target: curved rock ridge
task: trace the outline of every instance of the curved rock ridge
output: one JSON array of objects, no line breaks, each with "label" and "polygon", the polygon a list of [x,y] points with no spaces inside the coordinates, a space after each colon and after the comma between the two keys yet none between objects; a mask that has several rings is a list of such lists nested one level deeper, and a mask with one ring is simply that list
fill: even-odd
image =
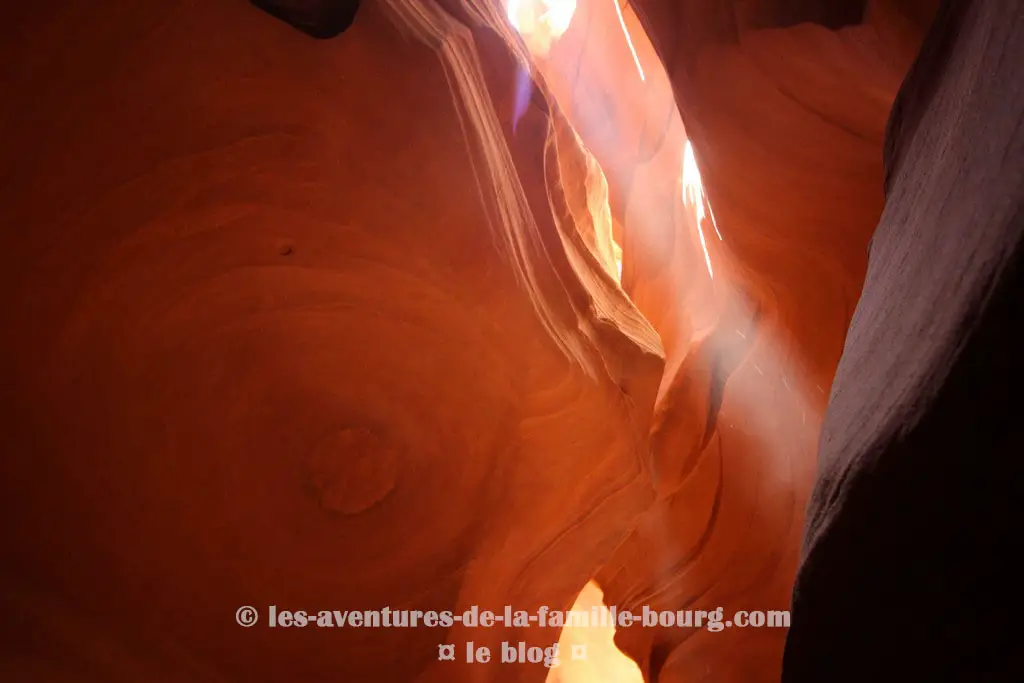
[{"label": "curved rock ridge", "polygon": [[364,5],[345,34],[318,42],[242,2],[140,4],[64,1],[20,8],[3,30],[4,158],[0,222],[16,228],[3,270],[5,428],[2,602],[21,629],[5,640],[3,662],[16,678],[89,681],[384,680],[459,681],[510,680],[526,670],[437,662],[439,642],[489,645],[522,639],[548,647],[558,634],[501,629],[243,629],[231,617],[240,605],[289,609],[445,609],[568,606],[652,502],[647,449],[652,408],[664,364],[657,336],[582,241],[566,197],[557,189],[552,120],[539,106],[528,108],[512,133],[512,117],[491,103],[513,85],[518,61],[506,42],[423,4]]}]

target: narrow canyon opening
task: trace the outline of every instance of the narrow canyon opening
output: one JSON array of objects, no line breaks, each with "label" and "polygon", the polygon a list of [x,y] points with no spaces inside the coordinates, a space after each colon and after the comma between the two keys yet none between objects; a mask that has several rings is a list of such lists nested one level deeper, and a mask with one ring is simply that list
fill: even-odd
[{"label": "narrow canyon opening", "polygon": [[[720,252],[722,237],[704,188],[693,146],[687,137],[669,79],[640,20],[628,0],[604,0],[583,3],[582,16],[577,16],[577,0],[504,0],[507,20],[526,46],[529,64],[519,64],[513,107],[513,131],[540,83],[544,96],[565,115],[565,127],[553,130],[564,191],[582,183],[586,216],[573,222],[596,259],[632,302],[633,277],[623,280],[623,262],[628,260],[632,273],[652,262],[660,245],[646,235],[659,229],[651,223],[668,214],[672,232],[694,228],[709,282],[715,279],[711,251]],[[638,665],[615,646],[616,625],[593,621],[564,627],[559,641],[562,663],[549,672],[546,683],[643,683],[644,677]],[[651,201],[630,216],[630,252],[623,251],[625,215],[633,183],[653,182],[650,177],[632,178],[638,163],[647,163],[659,186],[676,184],[678,191],[672,197],[691,220],[677,221],[677,213],[656,195],[639,195],[638,202]],[[593,617],[610,615],[599,585],[591,579],[576,598],[571,612]],[[685,318],[691,314],[686,305],[707,314],[713,304],[696,305],[681,295],[672,314]],[[663,127],[647,159],[637,157],[644,135]],[[672,234],[667,243],[693,246],[688,234]],[[586,24],[586,31],[570,32],[574,22]],[[617,206],[613,213],[611,187],[616,187]],[[583,164],[564,161],[562,157],[582,157]],[[582,646],[586,655],[578,659],[572,654]],[[693,286],[692,281],[675,283],[678,287]]]},{"label": "narrow canyon opening", "polygon": [[[546,679],[546,683],[644,683],[644,677],[638,665],[617,648],[614,641],[616,628],[600,587],[592,580],[583,588],[572,607],[572,611],[587,616],[587,620],[580,619],[580,624],[563,628],[559,641],[560,666],[552,668]],[[574,648],[584,647],[585,657],[573,658]]]}]

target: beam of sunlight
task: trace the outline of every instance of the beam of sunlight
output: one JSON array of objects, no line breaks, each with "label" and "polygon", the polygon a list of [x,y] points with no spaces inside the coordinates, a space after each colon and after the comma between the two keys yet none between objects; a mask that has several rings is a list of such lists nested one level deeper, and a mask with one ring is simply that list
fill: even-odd
[{"label": "beam of sunlight", "polygon": [[614,4],[621,29],[625,37],[641,80],[644,81],[646,80],[644,72],[630,34],[626,26],[625,20],[620,6],[618,0],[611,0]]},{"label": "beam of sunlight", "polygon": [[706,264],[710,278],[714,279],[713,269],[702,225],[706,217],[705,210],[705,198],[701,179],[699,171],[690,141],[687,139],[684,150],[682,176],[682,199],[685,204],[692,206],[695,212],[697,229]]},{"label": "beam of sunlight", "polygon": [[[759,532],[774,533],[792,523],[790,507],[767,502],[802,498],[815,470],[814,454],[827,393],[803,362],[800,343],[787,330],[787,321],[765,311],[755,288],[748,292],[732,281],[735,266],[704,188],[698,163],[675,104],[670,82],[632,8],[615,3],[616,16],[642,81],[632,79],[623,51],[588,46],[581,26],[580,47],[547,56],[545,39],[531,43],[527,35],[552,0],[508,0],[509,19],[540,64],[535,64],[585,146],[591,148],[611,189],[629,188],[620,208],[634,291],[646,297],[637,308],[647,305],[659,317],[656,325],[666,343],[666,367],[657,399],[668,415],[657,432],[657,458],[664,463],[665,496],[674,496],[684,482],[688,462],[677,457],[706,436],[700,458],[716,458],[728,463],[727,474],[756,482],[757,499],[736,501],[755,513]],[[559,640],[562,665],[550,671],[546,683],[642,683],[641,670],[615,646],[613,628],[565,628]],[[690,609],[694,595],[716,590],[695,573],[668,570],[631,599],[640,604]],[[728,361],[720,406],[701,408],[716,413],[711,433],[694,432],[691,413],[699,407],[682,391],[695,383],[711,386],[698,354],[691,354],[697,341],[706,342],[700,354]],[[661,513],[649,521],[654,566],[675,567],[692,550],[674,518]],[[710,252],[715,249],[719,278],[711,289],[682,271],[695,245],[679,236],[677,208],[695,217],[697,232],[709,276],[715,278]],[[662,145],[650,159],[638,159],[636,128],[666,125]],[[607,4],[595,3],[586,8],[601,24],[591,40],[617,41]],[[591,582],[580,594],[573,609],[585,611],[604,604],[601,589]],[[663,281],[645,268],[664,259],[677,271]],[[609,93],[614,107],[602,106],[594,97],[575,97],[589,88]],[[679,499],[677,510],[704,515],[701,501]],[[587,644],[587,660],[572,660],[572,645]],[[711,223],[720,244],[707,244],[705,220]],[[676,304],[663,312],[655,300],[660,294]],[[621,278],[622,250],[613,244],[614,261]],[[676,243],[685,254],[679,263],[679,254],[658,252]],[[672,107],[668,124],[664,123],[666,106]],[[648,68],[645,75],[638,57],[642,55]],[[785,544],[788,537],[779,536],[774,543]]]},{"label": "beam of sunlight", "polygon": [[[612,624],[612,617],[603,600],[603,592],[595,582],[591,581],[582,590],[572,608],[573,611],[598,616],[588,624],[567,626],[562,631],[559,642],[561,665],[549,672],[545,683],[643,683],[643,676],[637,664],[621,652],[614,644],[615,628]],[[585,648],[586,658],[576,659],[572,657],[573,646]]]},{"label": "beam of sunlight", "polygon": [[723,239],[718,227],[710,201],[707,201],[707,207],[711,221],[717,236],[720,241]]},{"label": "beam of sunlight", "polygon": [[693,206],[696,213],[697,220],[701,222],[705,217],[703,201],[703,190],[702,181],[696,161],[691,142],[687,139],[684,146],[682,176],[683,202]]},{"label": "beam of sunlight", "polygon": [[[591,147],[611,188],[630,187],[621,207],[629,269],[652,311],[658,316],[658,330],[666,340],[666,371],[656,399],[668,415],[656,434],[659,451],[654,454],[664,466],[665,496],[674,496],[684,482],[688,462],[677,455],[706,437],[700,458],[719,458],[728,464],[727,474],[756,482],[757,499],[734,502],[756,513],[757,530],[773,534],[793,523],[791,507],[768,502],[803,498],[815,467],[814,454],[827,393],[802,359],[803,349],[787,328],[789,320],[767,310],[754,287],[749,292],[732,281],[733,262],[705,190],[694,150],[677,109],[671,111],[669,124],[664,124],[664,106],[674,106],[670,81],[632,10],[616,3],[616,16],[643,81],[633,80],[622,50],[585,49],[583,67],[576,53],[551,55],[538,66],[548,83],[561,87],[555,96],[586,147]],[[560,639],[563,664],[549,673],[546,683],[641,683],[639,668],[615,646],[613,628],[599,629],[565,628]],[[695,573],[668,572],[652,581],[644,592],[631,598],[637,603],[677,608],[693,608],[693,595],[716,589]],[[697,234],[710,278],[716,280],[710,253],[715,250],[718,279],[711,290],[683,273],[659,282],[645,267],[664,258],[680,272],[696,245],[669,232],[689,229],[688,222],[676,226],[676,207],[696,219]],[[661,513],[649,521],[654,566],[675,567],[692,549],[672,517]],[[695,383],[711,386],[698,354],[691,354],[697,341],[706,342],[700,354],[724,360],[728,369],[720,405],[699,407],[681,391]],[[661,149],[648,160],[637,159],[635,129],[641,125],[667,125]],[[597,2],[587,8],[604,23],[594,35],[617,42],[608,6]],[[695,434],[691,418],[694,409],[715,410],[713,432]],[[586,86],[612,93],[613,111],[588,97],[574,97],[583,78]],[[573,610],[587,610],[604,602],[599,587],[591,584],[580,595]],[[679,499],[676,510],[705,515],[702,501]],[[587,660],[572,660],[572,644],[587,644]],[[686,260],[671,262],[678,254],[660,254],[667,244],[678,244]],[[661,294],[678,304],[666,312],[651,301]],[[706,220],[712,225],[720,244],[708,244]],[[616,270],[622,269],[621,250],[614,249]],[[638,57],[643,55],[647,73],[641,69]],[[544,0],[508,0],[515,4]],[[784,544],[788,537],[780,536],[773,543]]]},{"label": "beam of sunlight", "polygon": [[700,242],[709,274],[709,276],[713,281],[714,277],[714,273],[702,226],[698,222],[697,227]]},{"label": "beam of sunlight", "polygon": [[[709,217],[719,240],[723,240],[709,200],[705,194],[701,177],[691,143],[688,138],[685,144],[683,166],[683,180],[684,202],[694,206],[696,213],[698,224],[703,221],[705,217]],[[705,215],[705,206],[708,211]]]}]

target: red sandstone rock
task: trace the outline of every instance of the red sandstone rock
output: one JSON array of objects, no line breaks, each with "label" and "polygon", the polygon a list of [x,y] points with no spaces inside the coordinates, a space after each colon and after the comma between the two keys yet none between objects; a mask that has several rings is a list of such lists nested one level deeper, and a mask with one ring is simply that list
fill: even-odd
[{"label": "red sandstone rock", "polygon": [[[667,345],[668,369],[652,435],[658,489],[664,494],[598,578],[609,604],[667,609],[786,610],[801,541],[803,512],[814,470],[817,435],[828,391],[864,273],[868,243],[882,207],[881,144],[888,110],[920,34],[874,6],[864,24],[833,30],[811,24],[753,30],[741,26],[716,30],[714,21],[661,24],[655,36],[663,55],[677,55],[669,65],[675,90],[723,240],[716,259],[714,331]],[[781,630],[733,629],[719,632],[648,629],[619,632],[617,640],[624,651],[641,662],[646,675],[661,681],[777,681],[785,632]],[[680,317],[707,318],[708,314],[665,305]],[[663,289],[660,301],[678,301],[678,286]],[[652,15],[667,12],[662,6],[640,6]]]},{"label": "red sandstone rock", "polygon": [[[240,604],[308,609],[566,607],[595,574],[609,604],[663,608],[786,609],[821,415],[864,272],[867,243],[882,207],[881,146],[885,118],[926,16],[874,3],[859,26],[791,25],[793,16],[832,24],[844,18],[766,1],[730,14],[731,3],[643,2],[654,47],[626,11],[646,78],[637,80],[611,4],[588,4],[541,67],[540,88],[520,119],[515,110],[516,38],[495,5],[485,17],[501,34],[470,24],[467,7],[445,2],[458,22],[425,3],[364,4],[350,30],[330,41],[315,41],[241,1],[163,4],[62,2],[20,7],[2,31],[4,160],[0,217],[12,240],[1,272],[5,427],[2,602],[12,630],[2,654],[15,678],[63,681],[540,681],[543,669],[437,663],[437,643],[524,641],[548,646],[558,635],[533,629],[279,630],[238,628],[231,616]],[[784,632],[744,630],[716,634],[640,629],[619,633],[619,646],[659,681],[770,681],[778,678]],[[594,159],[604,171],[610,220],[625,251],[621,290],[602,245],[612,227],[593,212]],[[679,184],[689,137],[714,216],[699,223]],[[558,77],[558,59],[580,58],[580,71]]]},{"label": "red sandstone rock", "polygon": [[[440,59],[430,47],[404,39],[377,4],[363,6],[354,26],[338,39],[319,43],[243,3],[90,3],[69,1],[23,10],[4,30],[4,181],[0,215],[10,240],[3,276],[5,454],[3,461],[4,611],[19,629],[5,637],[6,667],[19,680],[459,681],[483,670],[436,663],[438,642],[513,640],[502,628],[470,633],[427,629],[330,631],[239,628],[232,616],[239,605],[324,609],[568,605],[652,500],[646,471],[649,419],[662,364],[656,336],[593,304],[594,296],[626,298],[615,287],[592,293],[567,257],[551,217],[543,171],[545,119],[532,111],[508,142],[517,173],[480,188],[472,170],[485,159],[471,133],[468,149]],[[508,54],[487,62],[489,85],[501,90],[514,74]],[[501,224],[499,208],[520,211],[513,226]],[[558,633],[524,636],[549,646]]]}]

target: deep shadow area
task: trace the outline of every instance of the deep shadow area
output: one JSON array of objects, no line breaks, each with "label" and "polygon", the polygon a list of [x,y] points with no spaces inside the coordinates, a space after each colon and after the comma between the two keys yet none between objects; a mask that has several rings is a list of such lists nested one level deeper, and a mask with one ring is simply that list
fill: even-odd
[{"label": "deep shadow area", "polygon": [[945,2],[894,106],[887,144],[887,206],[872,243],[870,269],[840,365],[822,435],[819,479],[810,507],[805,560],[798,575],[783,674],[785,683],[909,680],[1019,681],[1022,668],[1011,637],[1019,580],[1020,459],[1024,442],[1015,396],[1024,380],[1024,338],[1018,319],[1024,297],[1022,250],[1024,217],[1024,92],[1019,87],[1024,59],[1024,16],[1018,2]]},{"label": "deep shadow area", "polygon": [[360,4],[360,0],[250,0],[255,6],[317,39],[329,39],[339,35],[352,25]]}]

